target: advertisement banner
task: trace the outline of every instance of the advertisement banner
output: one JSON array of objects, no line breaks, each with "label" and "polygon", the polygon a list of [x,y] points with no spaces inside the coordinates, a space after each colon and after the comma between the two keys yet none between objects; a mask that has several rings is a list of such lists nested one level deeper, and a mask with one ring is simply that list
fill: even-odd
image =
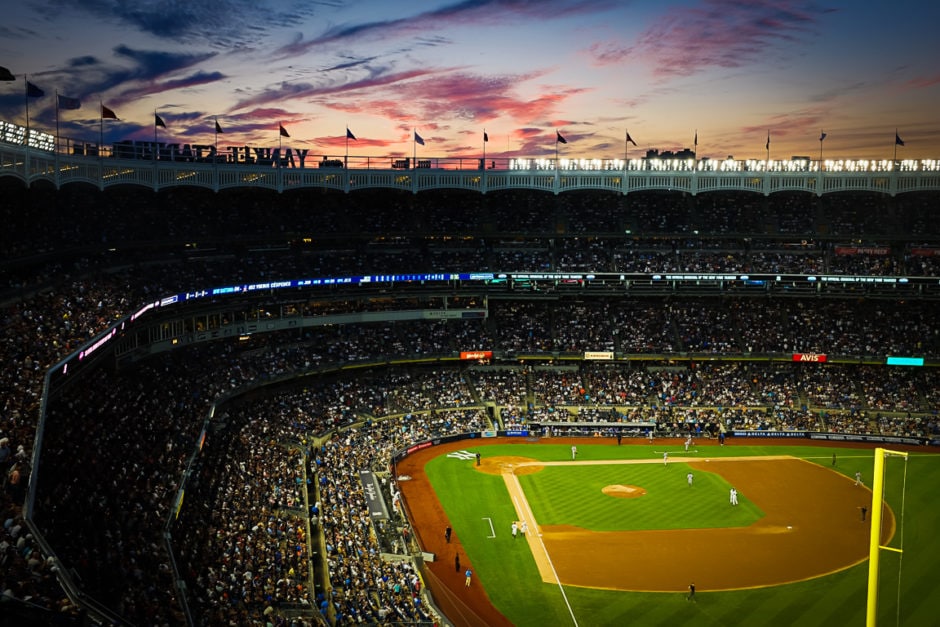
[{"label": "advertisement banner", "polygon": [[460,360],[477,360],[492,359],[493,351],[460,351]]},{"label": "advertisement banner", "polygon": [[803,438],[807,437],[807,432],[803,431],[784,431],[762,430],[734,430],[731,434],[735,437],[756,438]]},{"label": "advertisement banner", "polygon": [[827,354],[805,353],[794,353],[792,356],[792,361],[796,362],[800,362],[823,363],[827,361]]},{"label": "advertisement banner", "polygon": [[614,360],[614,351],[585,351],[583,359],[586,360]]},{"label": "advertisement banner", "polygon": [[882,443],[916,445],[920,445],[925,442],[919,438],[907,437],[858,434],[815,433],[809,433],[809,439],[833,441],[863,442]]},{"label": "advertisement banner", "polygon": [[849,247],[837,246],[834,250],[835,254],[840,255],[854,255],[858,254],[879,255],[888,255],[890,251],[888,247]]}]

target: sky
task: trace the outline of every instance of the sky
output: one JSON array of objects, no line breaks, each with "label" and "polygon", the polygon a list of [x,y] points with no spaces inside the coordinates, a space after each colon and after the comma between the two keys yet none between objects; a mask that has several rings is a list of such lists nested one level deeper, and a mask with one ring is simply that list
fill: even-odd
[{"label": "sky", "polygon": [[[640,157],[648,150],[694,149],[700,157],[767,158],[784,159],[793,155],[845,159],[936,158],[940,158],[940,3],[930,0],[285,0],[23,0],[6,4],[0,24],[0,62],[17,80],[0,82],[0,120],[26,123],[25,79],[46,95],[28,99],[30,126],[56,133],[56,93],[81,101],[79,110],[58,110],[59,136],[97,142],[101,126],[99,101],[115,112],[119,120],[104,120],[104,141],[154,138],[155,112],[167,124],[156,134],[161,142],[213,144],[216,119],[224,133],[217,138],[220,151],[228,146],[288,146],[321,155],[473,157],[549,157],[602,158]],[[415,131],[426,143],[415,146]],[[279,124],[291,137],[280,137]]]}]

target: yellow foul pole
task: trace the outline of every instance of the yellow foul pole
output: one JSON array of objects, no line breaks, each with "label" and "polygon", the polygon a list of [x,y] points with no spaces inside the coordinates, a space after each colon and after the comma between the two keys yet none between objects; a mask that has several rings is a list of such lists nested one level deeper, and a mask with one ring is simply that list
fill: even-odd
[{"label": "yellow foul pole", "polygon": [[866,621],[866,627],[875,627],[877,623],[878,589],[880,553],[880,549],[884,548],[893,551],[902,552],[898,549],[881,546],[882,516],[882,506],[884,498],[884,469],[886,455],[892,455],[907,458],[908,454],[904,452],[892,451],[876,447],[875,452],[872,486],[871,521]]}]

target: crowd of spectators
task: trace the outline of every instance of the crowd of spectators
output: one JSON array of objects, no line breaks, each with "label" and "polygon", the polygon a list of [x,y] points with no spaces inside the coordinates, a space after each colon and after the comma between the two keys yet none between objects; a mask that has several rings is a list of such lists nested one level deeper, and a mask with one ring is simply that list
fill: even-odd
[{"label": "crowd of spectators", "polygon": [[[303,267],[311,276],[373,272],[378,268],[389,272],[573,270],[595,272],[664,272],[692,270],[754,272],[821,272],[841,275],[861,271],[917,276],[934,272],[933,252],[940,232],[931,215],[930,193],[905,194],[889,199],[882,195],[856,193],[813,195],[784,193],[761,196],[728,192],[702,194],[692,197],[663,192],[640,192],[623,196],[593,192],[553,194],[506,190],[483,195],[447,190],[415,194],[366,189],[352,193],[297,191],[280,195],[261,190],[241,190],[216,193],[198,189],[170,189],[157,193],[131,188],[100,191],[73,185],[59,190],[37,187],[27,190],[14,180],[0,181],[7,202],[0,213],[6,227],[0,237],[0,288],[16,293],[92,266],[145,263],[160,259],[207,261],[215,258],[248,266],[260,257],[289,257],[293,267]],[[834,254],[836,247],[869,247],[878,242],[888,243],[889,255]],[[895,244],[915,233],[927,245],[914,247]],[[217,279],[233,278],[231,263]],[[134,207],[133,220],[128,219],[127,207]],[[796,250],[808,241],[814,249]],[[210,269],[200,278],[213,280]],[[277,272],[277,262],[267,270]]]},{"label": "crowd of spectators", "polygon": [[[1,281],[9,300],[0,312],[0,352],[8,366],[0,375],[0,466],[3,476],[0,586],[2,594],[73,616],[80,612],[55,584],[57,564],[24,525],[22,506],[30,479],[37,482],[34,522],[85,593],[139,624],[179,624],[182,615],[162,531],[173,512],[177,490],[211,402],[291,373],[400,355],[434,356],[462,350],[493,350],[507,354],[596,351],[731,354],[811,352],[851,355],[940,354],[940,336],[931,301],[633,299],[602,298],[567,301],[486,300],[478,295],[361,298],[332,290],[327,299],[305,294],[287,304],[235,305],[202,328],[272,315],[319,316],[457,305],[488,309],[488,319],[330,324],[181,349],[126,368],[83,367],[48,400],[39,477],[29,477],[45,371],[121,317],[163,295],[198,288],[288,277],[441,269],[452,261],[463,270],[557,270],[810,272],[937,275],[936,242],[888,246],[888,254],[837,254],[840,239],[813,240],[818,223],[848,243],[876,249],[906,225],[922,225],[921,237],[938,231],[919,195],[896,199],[880,222],[861,219],[885,199],[818,199],[795,195],[693,199],[660,193],[623,197],[520,194],[373,197],[323,194],[314,213],[303,196],[258,193],[218,196],[185,189],[147,195],[135,190],[10,190],[3,212]],[[324,616],[338,623],[427,618],[409,561],[382,559],[383,535],[397,536],[402,557],[409,552],[400,517],[376,533],[367,523],[351,469],[387,470],[387,456],[397,447],[441,434],[544,422],[651,423],[664,434],[742,429],[821,430],[926,437],[937,435],[938,377],[932,369],[899,372],[873,366],[753,365],[693,362],[664,366],[587,364],[567,370],[495,365],[448,369],[384,369],[317,376],[295,400],[269,401],[246,414],[238,407],[217,418],[172,536],[196,613],[204,623],[222,620],[292,625]],[[311,587],[308,491],[316,492],[315,534],[323,537],[329,594]],[[467,212],[449,212],[429,230],[418,226],[453,201]],[[741,236],[734,224],[781,235],[764,239]],[[487,237],[485,224],[523,238]],[[324,235],[311,243],[298,236],[315,230]],[[555,238],[562,227],[585,236]],[[330,436],[317,448],[308,445],[314,435]],[[711,239],[693,233],[712,223]],[[279,205],[279,220],[270,220],[270,203]],[[461,235],[452,257],[449,236]]]}]

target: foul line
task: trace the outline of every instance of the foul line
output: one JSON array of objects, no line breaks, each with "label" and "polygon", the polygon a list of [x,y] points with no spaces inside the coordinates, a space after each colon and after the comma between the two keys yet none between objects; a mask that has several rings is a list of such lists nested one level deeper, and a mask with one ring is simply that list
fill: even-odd
[{"label": "foul line", "polygon": [[[520,519],[524,521],[531,521],[532,533],[526,534],[530,547],[536,541],[533,536],[537,535],[537,539],[542,554],[550,567],[552,576],[557,584],[563,599],[568,609],[574,625],[578,627],[578,623],[556,570],[542,539],[542,535],[523,491],[517,476],[511,471],[502,473],[503,478],[512,497],[516,512]],[[543,580],[547,578],[539,559],[535,559]],[[516,495],[523,497],[517,500]]]}]

